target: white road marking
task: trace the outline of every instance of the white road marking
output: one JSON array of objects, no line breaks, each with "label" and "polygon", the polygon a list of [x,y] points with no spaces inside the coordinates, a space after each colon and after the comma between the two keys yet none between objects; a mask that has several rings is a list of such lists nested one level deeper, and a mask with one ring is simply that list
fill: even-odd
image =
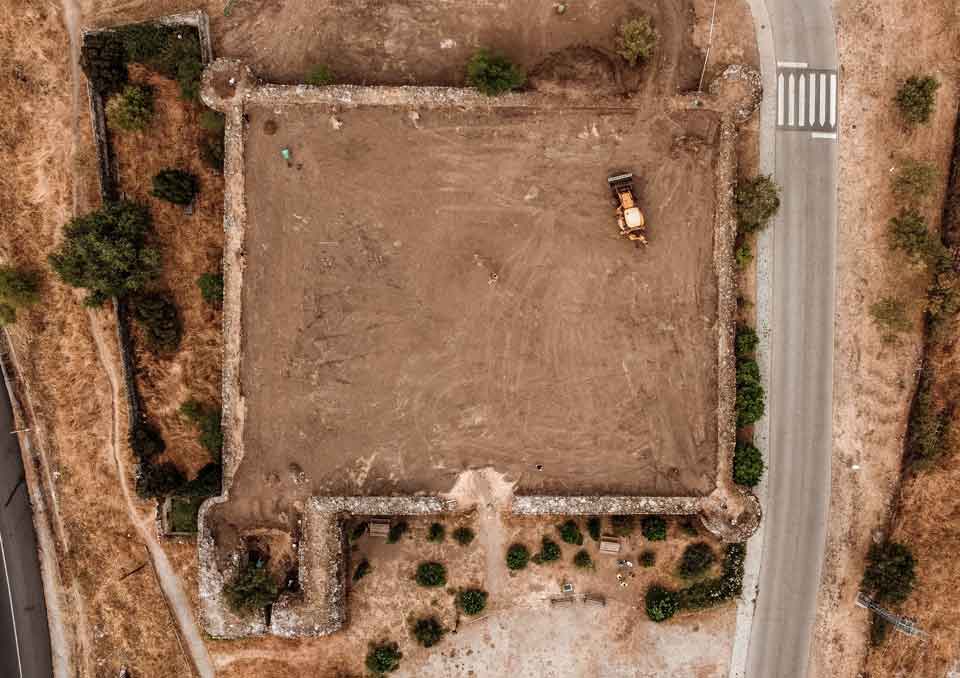
[{"label": "white road marking", "polygon": [[820,78],[819,87],[821,94],[819,98],[819,103],[820,103],[818,120],[821,127],[826,124],[826,99],[825,95],[826,89],[826,73],[821,73],[819,77]]},{"label": "white road marking", "polygon": [[0,535],[0,560],[2,562],[10,606],[11,617],[14,635],[14,639],[17,656],[18,671],[20,678],[23,678],[22,666],[14,606],[9,574],[7,566],[3,544],[2,535]]},{"label": "white road marking", "polygon": [[809,86],[809,107],[808,124],[813,125],[815,121],[816,109],[816,75],[811,73],[808,78]]},{"label": "white road marking", "polygon": [[831,102],[829,119],[831,127],[836,127],[837,99],[837,78],[836,74],[830,74],[830,100]]},{"label": "white road marking", "polygon": [[793,74],[790,74],[788,80],[787,100],[788,112],[788,126],[795,126],[795,78]]},{"label": "white road marking", "polygon": [[777,127],[786,130],[835,132],[837,125],[838,73],[823,69],[806,70],[785,68],[777,72]]},{"label": "white road marking", "polygon": [[837,139],[837,134],[834,132],[829,133],[821,132],[812,132],[811,134],[812,138],[817,139]]},{"label": "white road marking", "polygon": [[791,68],[804,69],[808,67],[808,63],[806,62],[778,61],[777,64],[779,68]]},{"label": "white road marking", "polygon": [[805,125],[806,97],[806,78],[801,74],[798,79],[799,89],[798,120],[798,125],[802,127]]},{"label": "white road marking", "polygon": [[784,78],[781,73],[778,77],[777,99],[778,113],[778,125],[784,125],[784,98],[785,94],[784,89]]}]

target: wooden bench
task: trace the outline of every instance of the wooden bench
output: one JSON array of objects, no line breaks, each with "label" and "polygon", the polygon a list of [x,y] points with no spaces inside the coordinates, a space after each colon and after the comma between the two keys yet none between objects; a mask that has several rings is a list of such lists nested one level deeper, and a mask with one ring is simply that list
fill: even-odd
[{"label": "wooden bench", "polygon": [[371,537],[378,537],[386,539],[388,537],[390,528],[390,521],[385,519],[371,519],[368,524],[369,533]]},{"label": "wooden bench", "polygon": [[601,595],[597,594],[585,594],[583,598],[584,604],[589,605],[598,606],[602,607],[605,606],[605,597]]},{"label": "wooden bench", "polygon": [[602,554],[615,555],[620,553],[621,549],[621,543],[617,537],[610,535],[602,535],[599,546],[599,552]]},{"label": "wooden bench", "polygon": [[563,596],[561,597],[551,597],[550,602],[551,606],[556,607],[560,607],[573,605],[575,601],[574,596]]}]

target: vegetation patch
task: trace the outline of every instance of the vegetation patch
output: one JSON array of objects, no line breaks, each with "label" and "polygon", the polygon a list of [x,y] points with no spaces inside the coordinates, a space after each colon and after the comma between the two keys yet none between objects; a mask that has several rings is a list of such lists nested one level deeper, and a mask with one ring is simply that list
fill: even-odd
[{"label": "vegetation patch", "polygon": [[276,601],[279,595],[279,590],[277,584],[271,576],[264,562],[260,561],[248,560],[244,566],[240,569],[234,579],[224,585],[223,591],[226,602],[233,611],[239,614],[248,614],[256,610],[262,609]]},{"label": "vegetation patch", "polygon": [[415,576],[416,581],[420,586],[427,587],[437,587],[444,586],[447,581],[447,574],[445,566],[439,562],[422,562],[418,567]]},{"label": "vegetation patch", "polygon": [[950,422],[951,412],[936,405],[933,394],[934,373],[928,362],[924,364],[921,370],[916,393],[912,403],[908,421],[906,443],[906,459],[910,465],[921,465],[935,460],[943,453],[946,436]]},{"label": "vegetation patch", "polygon": [[912,125],[925,124],[929,121],[936,104],[936,94],[940,86],[939,80],[931,76],[911,76],[899,87],[895,99],[896,104],[905,121]]},{"label": "vegetation patch", "polygon": [[909,158],[905,158],[899,164],[892,181],[892,188],[896,197],[914,203],[922,201],[932,193],[939,177],[938,171],[932,163],[919,161]]},{"label": "vegetation patch", "polygon": [[632,67],[645,63],[653,53],[659,41],[659,34],[653,26],[649,17],[644,15],[623,21],[620,25],[615,40],[616,52]]},{"label": "vegetation patch", "polygon": [[139,132],[148,128],[153,119],[154,113],[154,94],[152,88],[143,84],[128,84],[121,91],[111,96],[107,102],[105,112],[107,120],[111,126],[117,129],[129,132]]},{"label": "vegetation patch", "polygon": [[578,524],[577,522],[571,519],[558,526],[558,530],[561,538],[565,543],[576,545],[582,545],[584,540]]},{"label": "vegetation patch", "polygon": [[39,275],[33,271],[12,266],[5,265],[0,267],[0,325],[15,323],[17,309],[32,306],[39,300]]},{"label": "vegetation patch", "polygon": [[363,558],[357,565],[352,576],[352,582],[357,583],[373,570],[367,558]]},{"label": "vegetation patch", "polygon": [[175,496],[171,498],[168,518],[171,532],[184,533],[195,533],[197,530],[197,522],[198,512],[201,504],[205,501],[206,497],[187,497]]},{"label": "vegetation patch", "polygon": [[148,348],[153,352],[159,354],[167,354],[175,352],[179,347],[182,336],[182,328],[179,312],[172,298],[165,293],[159,292],[138,294],[134,299],[132,309],[134,318],[143,329],[146,336]]},{"label": "vegetation patch", "polygon": [[439,543],[445,541],[446,531],[445,527],[442,523],[434,522],[429,527],[427,537],[428,541],[435,543]]},{"label": "vegetation patch", "polygon": [[600,518],[596,516],[594,516],[587,519],[587,531],[593,541],[599,542],[601,537],[602,527],[602,522]]},{"label": "vegetation patch", "polygon": [[146,499],[159,499],[167,497],[179,489],[185,482],[185,478],[177,466],[170,462],[157,463],[147,459],[139,459],[135,479],[135,488],[139,497]]},{"label": "vegetation patch", "polygon": [[467,84],[478,89],[482,93],[488,96],[493,96],[522,87],[526,79],[524,72],[507,59],[504,55],[486,50],[479,50],[473,55],[467,66]]},{"label": "vegetation patch", "polygon": [[445,630],[437,618],[432,616],[418,619],[413,626],[413,634],[419,644],[426,648],[436,645],[443,637]]},{"label": "vegetation patch", "polygon": [[872,544],[867,555],[867,564],[860,587],[880,603],[900,603],[907,599],[913,588],[916,579],[914,558],[910,549],[905,544],[888,541],[880,544]]},{"label": "vegetation patch", "polygon": [[777,212],[780,206],[780,188],[769,175],[762,175],[740,183],[735,190],[735,204],[740,233],[752,233],[763,229],[767,223]]},{"label": "vegetation patch", "polygon": [[652,620],[658,622],[668,619],[680,610],[694,610],[712,606],[740,595],[742,591],[742,583],[746,550],[745,543],[727,544],[720,576],[700,581],[680,590],[673,591],[656,584],[648,588],[645,597],[645,607],[648,617]]},{"label": "vegetation patch", "polygon": [[645,516],[641,521],[641,530],[644,537],[650,541],[664,541],[667,537],[667,524],[665,519],[660,516]]},{"label": "vegetation patch", "polygon": [[592,558],[586,549],[581,549],[575,554],[573,562],[576,567],[582,569],[592,569],[594,564]]},{"label": "vegetation patch", "polygon": [[199,190],[199,186],[196,176],[189,172],[178,169],[168,168],[160,171],[152,179],[152,196],[177,205],[188,205],[192,203]]},{"label": "vegetation patch", "polygon": [[398,667],[403,656],[399,649],[399,645],[395,642],[385,642],[371,645],[368,652],[365,663],[367,669],[373,673],[379,675],[395,671]]},{"label": "vegetation patch", "polygon": [[656,562],[656,553],[652,550],[648,549],[640,553],[639,560],[641,566],[646,568],[653,567]]},{"label": "vegetation patch", "polygon": [[313,67],[310,71],[305,80],[306,84],[314,86],[324,86],[332,84],[335,80],[334,75],[328,66],[321,64]]},{"label": "vegetation patch", "polygon": [[888,343],[896,340],[896,335],[911,330],[912,324],[907,316],[905,304],[899,299],[892,297],[884,297],[870,306],[869,312],[874,322],[883,334],[884,341]]},{"label": "vegetation patch", "polygon": [[506,562],[508,569],[515,571],[523,569],[526,567],[530,559],[530,553],[527,547],[523,544],[515,543],[508,548],[506,556]]},{"label": "vegetation patch", "polygon": [[738,441],[735,447],[733,461],[733,478],[736,483],[750,487],[756,486],[762,478],[765,467],[760,450],[752,443],[748,441]]},{"label": "vegetation patch", "polygon": [[698,542],[688,545],[684,550],[679,564],[677,568],[677,572],[680,577],[688,579],[700,577],[707,572],[717,559],[711,547],[706,542]]},{"label": "vegetation patch", "polygon": [[482,589],[476,588],[462,589],[458,594],[457,601],[460,608],[465,614],[472,615],[477,615],[485,609],[488,597],[488,593]]},{"label": "vegetation patch", "polygon": [[390,526],[388,533],[387,542],[388,544],[392,544],[398,542],[404,533],[405,534],[409,528],[407,521],[398,521]]},{"label": "vegetation patch", "polygon": [[222,272],[209,272],[201,275],[197,280],[197,285],[204,301],[211,306],[218,308],[222,307],[224,291],[224,280]]},{"label": "vegetation patch", "polygon": [[633,515],[613,515],[610,519],[612,532],[613,531],[616,535],[624,537],[629,536],[633,532],[635,525],[635,520]]},{"label": "vegetation patch", "polygon": [[467,546],[475,539],[475,533],[470,527],[459,527],[453,531],[453,537],[456,542],[462,546]]},{"label": "vegetation patch", "polygon": [[560,546],[555,542],[547,537],[543,537],[542,541],[541,550],[537,554],[532,557],[533,562],[538,564],[556,561],[560,559],[562,554]]}]

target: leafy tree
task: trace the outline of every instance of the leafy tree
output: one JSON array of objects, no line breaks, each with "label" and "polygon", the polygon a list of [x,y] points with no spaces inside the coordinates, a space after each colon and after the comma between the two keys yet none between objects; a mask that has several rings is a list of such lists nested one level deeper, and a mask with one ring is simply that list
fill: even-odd
[{"label": "leafy tree", "polygon": [[409,527],[406,521],[398,521],[390,526],[388,533],[387,542],[388,544],[392,544],[398,542],[403,534],[407,532]]},{"label": "leafy tree", "polygon": [[94,89],[104,97],[120,90],[128,82],[128,74],[125,61],[125,51],[123,41],[116,33],[109,31],[98,32],[84,36],[81,54],[81,68]]},{"label": "leafy tree", "polygon": [[16,321],[16,309],[35,304],[39,299],[39,277],[35,271],[4,265],[0,267],[0,325],[10,324]]},{"label": "leafy tree", "polygon": [[737,426],[741,428],[754,423],[762,417],[765,410],[765,394],[760,381],[759,365],[752,359],[742,359],[737,362],[735,408],[737,419]]},{"label": "leafy tree", "polygon": [[753,356],[756,352],[759,343],[759,339],[755,330],[748,325],[738,324],[736,328],[735,343],[735,353],[737,358],[748,358]]},{"label": "leafy tree", "polygon": [[224,288],[224,279],[222,273],[218,272],[209,272],[203,274],[197,279],[197,283],[204,301],[215,308],[220,308],[223,302]]},{"label": "leafy tree", "polygon": [[471,528],[465,527],[459,527],[453,531],[453,537],[456,542],[462,546],[467,546],[475,539],[475,533]]},{"label": "leafy tree", "polygon": [[485,609],[488,597],[488,593],[482,589],[474,588],[460,590],[457,601],[460,608],[465,614],[472,615],[477,615]]},{"label": "leafy tree", "polygon": [[136,84],[128,84],[120,92],[111,96],[106,105],[106,117],[110,124],[119,129],[126,131],[143,131],[150,125],[154,114],[154,96],[152,88],[146,85]]},{"label": "leafy tree", "polygon": [[613,515],[610,519],[613,532],[619,536],[629,536],[634,530],[634,515]]},{"label": "leafy tree", "polygon": [[420,586],[427,587],[439,587],[446,584],[446,569],[443,564],[436,562],[423,562],[418,566],[415,577],[416,581]]},{"label": "leafy tree", "polygon": [[679,575],[684,578],[693,578],[698,577],[704,574],[717,559],[711,547],[706,542],[697,542],[687,546],[682,555],[677,571]]},{"label": "leafy tree", "polygon": [[164,452],[165,450],[165,443],[158,430],[153,426],[145,422],[139,422],[131,428],[129,435],[129,443],[134,454],[141,460],[148,460]]},{"label": "leafy tree", "polygon": [[248,561],[245,566],[241,568],[232,580],[224,585],[223,592],[228,606],[238,614],[248,613],[265,607],[274,603],[279,595],[278,586],[268,571],[265,565],[252,561]]},{"label": "leafy tree", "polygon": [[927,222],[921,213],[912,207],[901,210],[898,216],[891,218],[888,227],[888,238],[891,249],[904,251],[914,263],[921,264],[925,263],[929,264],[935,263],[943,248],[942,244],[938,240],[931,236]]},{"label": "leafy tree", "polygon": [[505,56],[485,50],[478,50],[467,64],[467,84],[478,89],[482,93],[489,96],[494,96],[520,87],[524,84],[526,77],[522,70],[510,62]]},{"label": "leafy tree", "polygon": [[184,485],[185,479],[183,475],[173,463],[169,462],[156,463],[147,458],[141,458],[138,464],[135,482],[136,493],[142,498],[164,498],[171,494]]},{"label": "leafy tree", "polygon": [[395,671],[398,667],[403,655],[400,651],[397,643],[393,642],[387,642],[374,645],[371,645],[365,662],[367,669],[376,674],[380,675]]},{"label": "leafy tree", "polygon": [[222,453],[223,442],[222,425],[222,412],[219,406],[206,405],[195,399],[191,398],[183,403],[180,408],[180,413],[193,423],[199,429],[199,443],[210,452],[214,459],[220,460]]},{"label": "leafy tree", "polygon": [[314,86],[324,86],[332,84],[334,81],[334,73],[325,65],[321,64],[312,68],[306,79],[306,84]]},{"label": "leafy tree", "polygon": [[601,537],[602,527],[602,520],[598,517],[594,516],[587,519],[587,529],[588,533],[593,540],[599,542]]},{"label": "leafy tree", "polygon": [[880,544],[872,544],[868,552],[867,563],[861,586],[866,591],[873,594],[878,601],[888,603],[899,603],[906,600],[913,588],[915,581],[915,561],[909,547],[896,542],[887,541]]},{"label": "leafy tree", "polygon": [[892,181],[893,192],[897,197],[908,200],[919,201],[930,195],[938,178],[937,168],[931,163],[918,161],[907,157],[899,165]]},{"label": "leafy tree", "polygon": [[58,249],[49,258],[51,266],[61,279],[68,284],[88,290],[86,305],[98,306],[111,297],[122,297],[140,292],[157,277],[161,258],[157,249],[147,244],[147,237],[151,228],[150,214],[145,206],[129,202],[109,203],[100,210],[71,220],[64,228],[64,238]]},{"label": "leafy tree", "polygon": [[571,519],[558,526],[558,529],[561,539],[566,543],[577,545],[583,545],[583,536],[577,523]]},{"label": "leafy tree", "polygon": [[901,85],[896,94],[895,101],[902,115],[907,122],[914,125],[928,123],[935,106],[937,89],[941,86],[937,79],[931,76],[911,76]]},{"label": "leafy tree", "polygon": [[179,312],[173,300],[164,293],[155,292],[141,294],[135,297],[132,310],[134,319],[143,327],[146,335],[148,347],[155,353],[171,353],[176,351],[179,347],[182,335],[182,329]]},{"label": "leafy tree", "polygon": [[152,184],[152,195],[158,198],[177,205],[188,205],[192,203],[199,189],[198,182],[196,176],[184,170],[167,168],[162,170],[153,177]]},{"label": "leafy tree", "polygon": [[647,590],[645,596],[645,608],[648,618],[655,622],[662,622],[674,616],[679,609],[679,602],[677,594],[659,585],[653,584]]},{"label": "leafy tree", "polygon": [[429,526],[427,537],[428,541],[436,543],[444,541],[446,534],[445,526],[441,523],[435,522]]},{"label": "leafy tree", "polygon": [[575,554],[573,562],[575,566],[581,569],[588,569],[593,567],[593,561],[587,550],[581,549]]},{"label": "leafy tree", "polygon": [[535,563],[539,564],[547,562],[551,562],[559,560],[562,554],[560,547],[557,543],[547,537],[542,537],[541,551],[531,558]]},{"label": "leafy tree", "polygon": [[413,634],[416,639],[423,647],[428,648],[433,646],[441,640],[445,632],[437,618],[432,616],[418,619],[415,623],[413,629]]},{"label": "leafy tree", "polygon": [[659,34],[653,27],[650,19],[647,15],[643,15],[624,21],[620,24],[615,42],[616,53],[627,61],[630,66],[634,67],[647,61],[659,42]]},{"label": "leafy tree", "polygon": [[356,567],[352,576],[352,582],[356,583],[372,571],[372,568],[367,558],[363,558]]},{"label": "leafy tree", "polygon": [[665,519],[660,516],[645,516],[641,521],[641,530],[644,537],[650,541],[664,541],[667,537],[667,525]]},{"label": "leafy tree", "polygon": [[760,450],[752,443],[747,441],[737,442],[734,452],[733,463],[733,478],[736,483],[750,487],[757,485],[761,480],[765,467]]},{"label": "leafy tree", "polygon": [[509,570],[520,570],[525,568],[529,562],[530,556],[528,548],[524,545],[519,543],[515,543],[508,548],[506,556],[506,563]]},{"label": "leafy tree", "polygon": [[777,212],[780,206],[780,188],[769,175],[760,175],[751,180],[739,183],[735,191],[735,201],[740,232],[751,233],[762,229],[766,224]]},{"label": "leafy tree", "polygon": [[646,568],[653,567],[656,562],[656,553],[652,550],[646,550],[641,553],[639,557],[639,561],[642,566]]},{"label": "leafy tree", "polygon": [[199,99],[200,82],[203,69],[199,36],[196,31],[157,25],[140,24],[125,27],[120,31],[123,37],[127,60],[131,62],[141,63],[167,78],[176,81],[179,85],[181,98],[187,101],[195,101]]},{"label": "leafy tree", "polygon": [[203,498],[220,495],[222,488],[222,466],[218,463],[210,463],[202,467],[195,478],[182,485],[177,491],[178,496],[191,497],[199,497]]}]

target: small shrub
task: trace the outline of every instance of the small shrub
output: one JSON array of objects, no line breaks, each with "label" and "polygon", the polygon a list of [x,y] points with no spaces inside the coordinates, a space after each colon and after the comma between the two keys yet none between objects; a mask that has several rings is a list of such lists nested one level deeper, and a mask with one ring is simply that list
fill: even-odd
[{"label": "small shrub", "polygon": [[736,328],[735,343],[735,353],[737,358],[749,358],[754,356],[759,344],[759,339],[755,330],[748,325],[738,324]]},{"label": "small shrub", "polygon": [[898,216],[891,218],[888,227],[888,239],[891,249],[904,251],[913,262],[917,264],[934,263],[942,247],[940,242],[931,236],[927,222],[921,213],[912,207],[900,211]]},{"label": "small shrub", "polygon": [[698,577],[707,572],[711,565],[716,561],[716,557],[711,547],[706,542],[697,542],[687,546],[684,551],[677,569],[679,576],[686,578],[693,578]]},{"label": "small shrub", "polygon": [[735,192],[735,200],[739,227],[741,232],[750,233],[758,231],[765,227],[767,223],[777,212],[780,206],[780,188],[770,176],[760,175],[751,180],[739,183]]},{"label": "small shrub", "polygon": [[352,576],[352,582],[357,583],[373,570],[367,558],[363,558],[357,565]]},{"label": "small shrub", "polygon": [[736,423],[739,428],[753,424],[763,416],[765,409],[765,393],[760,380],[759,366],[753,358],[738,360],[736,371],[736,394],[735,401]]},{"label": "small shrub", "polygon": [[679,608],[679,603],[677,594],[657,584],[650,586],[647,590],[645,596],[645,608],[648,618],[655,622],[661,622],[670,618],[675,615]]},{"label": "small shrub", "polygon": [[446,569],[443,564],[436,562],[423,562],[418,566],[415,577],[416,581],[420,586],[427,587],[438,587],[446,585]]},{"label": "small shrub", "polygon": [[225,144],[223,134],[215,135],[208,133],[201,136],[199,146],[201,160],[209,167],[218,172],[222,172],[224,167],[225,151]]},{"label": "small shrub", "polygon": [[392,672],[398,668],[403,655],[402,655],[396,642],[371,645],[366,658],[365,664],[368,670],[379,675]]},{"label": "small shrub", "polygon": [[162,170],[153,177],[152,184],[152,196],[177,205],[188,205],[192,203],[199,189],[196,176],[188,172],[178,169],[168,169]]},{"label": "small shrub", "polygon": [[129,435],[129,444],[135,456],[142,460],[148,460],[164,452],[165,450],[165,443],[159,431],[153,426],[145,422],[141,422],[131,428]]},{"label": "small shrub", "polygon": [[524,84],[526,77],[522,70],[510,62],[505,56],[493,53],[487,50],[479,50],[473,55],[467,66],[467,84],[478,89],[482,93],[489,96],[494,96],[520,87]]},{"label": "small shrub", "polygon": [[182,328],[178,310],[172,299],[163,293],[148,293],[137,296],[133,304],[133,317],[143,328],[146,335],[148,347],[155,353],[173,353],[179,348],[182,334]]},{"label": "small shrub", "polygon": [[180,88],[180,93],[181,99],[188,101],[199,102],[202,82],[203,63],[198,59],[190,59],[179,64],[177,72],[176,80]]},{"label": "small shrub", "polygon": [[736,247],[734,254],[736,267],[740,270],[742,270],[746,268],[754,258],[750,245],[746,243],[743,243]]},{"label": "small shrub", "polygon": [[464,589],[459,592],[457,601],[460,608],[466,615],[477,615],[485,609],[488,597],[488,593],[482,589],[472,588],[470,589]]},{"label": "small shrub", "polygon": [[593,567],[593,561],[587,550],[581,549],[575,554],[573,562],[575,566],[581,569],[589,569]]},{"label": "small shrub", "polygon": [[656,562],[656,553],[652,550],[646,550],[640,553],[639,560],[641,566],[646,568],[653,567]]},{"label": "small shrub", "polygon": [[222,273],[203,273],[197,280],[197,285],[200,290],[201,296],[206,303],[216,308],[222,307],[224,288],[224,281]]},{"label": "small shrub", "polygon": [[353,525],[349,538],[351,542],[355,541],[359,539],[366,534],[368,527],[368,521],[360,521]]},{"label": "small shrub", "polygon": [[434,522],[428,527],[427,540],[434,543],[439,543],[445,541],[446,532],[445,527],[442,523]]},{"label": "small shrub", "polygon": [[138,464],[135,480],[135,488],[138,496],[145,499],[156,498],[165,498],[174,492],[184,484],[185,480],[183,475],[175,465],[169,462],[157,463],[145,458],[141,458]]},{"label": "small shrub", "polygon": [[588,533],[593,540],[599,542],[601,537],[602,527],[602,520],[598,517],[594,516],[587,519],[587,529]]},{"label": "small shrub", "polygon": [[475,533],[471,528],[465,527],[459,527],[453,531],[453,537],[456,542],[462,546],[467,546],[475,539]]},{"label": "small shrub", "polygon": [[159,251],[146,243],[151,229],[150,215],[146,207],[135,203],[121,202],[108,204],[100,210],[71,220],[64,228],[63,240],[58,248],[49,258],[50,266],[65,283],[89,291],[84,303],[90,306],[98,306],[111,297],[123,297],[140,292],[158,276],[160,264]]},{"label": "small shrub", "polygon": [[895,195],[899,198],[911,201],[921,201],[930,195],[938,179],[938,173],[936,167],[931,163],[917,161],[906,157],[900,164],[892,180],[892,188]]},{"label": "small shrub", "polygon": [[223,592],[227,603],[230,608],[239,614],[247,613],[261,609],[275,602],[279,594],[278,586],[269,573],[265,566],[260,566],[256,563],[248,561],[246,565],[239,571],[234,579],[224,585]]},{"label": "small shrub", "polygon": [[896,94],[895,101],[904,119],[909,123],[914,125],[928,123],[935,106],[937,89],[941,86],[935,77],[927,76],[911,76],[901,85]]},{"label": "small shrub", "polygon": [[23,307],[33,305],[39,300],[39,278],[35,272],[10,266],[0,266],[0,325],[13,324],[16,320],[16,309]]},{"label": "small shrub", "polygon": [[750,487],[757,485],[761,480],[765,467],[760,450],[752,442],[743,441],[736,444],[733,461],[733,478],[736,483]]},{"label": "small shrub", "polygon": [[143,131],[150,125],[154,114],[154,99],[153,90],[145,85],[131,84],[125,86],[122,91],[114,95],[108,100],[105,111],[108,122],[117,129],[128,131]]},{"label": "small shrub", "polygon": [[583,545],[583,536],[577,523],[571,519],[558,526],[558,530],[561,538],[565,543],[576,545]]},{"label": "small shrub", "polygon": [[650,541],[662,541],[666,540],[667,534],[667,525],[665,519],[660,516],[645,516],[641,522],[641,530],[644,537]]},{"label": "small shrub", "polygon": [[934,380],[934,372],[926,362],[921,370],[915,397],[911,405],[907,428],[906,451],[909,464],[920,464],[929,462],[937,458],[942,454],[948,426],[950,420],[948,412],[937,407],[933,397],[932,387]]},{"label": "small shrub", "polygon": [[206,405],[195,399],[191,399],[181,404],[180,413],[192,422],[199,431],[199,441],[203,447],[209,451],[214,459],[220,460],[223,445],[222,422],[222,412],[219,405],[214,406]]},{"label": "small shrub", "polygon": [[562,553],[559,545],[547,537],[543,537],[542,544],[540,552],[533,556],[532,560],[538,564],[557,561],[561,558]]},{"label": "small shrub", "polygon": [[396,543],[402,536],[402,535],[408,531],[408,525],[406,521],[398,521],[390,526],[388,533],[387,543],[390,544]]},{"label": "small shrub", "polygon": [[907,315],[904,303],[898,299],[891,297],[884,297],[870,306],[869,312],[874,322],[885,335],[885,340],[891,340],[898,334],[910,330],[912,325]]},{"label": "small shrub", "polygon": [[413,627],[413,635],[421,646],[428,648],[437,644],[442,638],[445,632],[439,621],[434,617],[424,617],[416,621]]},{"label": "small shrub", "polygon": [[506,562],[508,569],[516,571],[526,567],[530,559],[530,554],[528,548],[524,545],[519,543],[515,543],[508,548],[506,556]]},{"label": "small shrub", "polygon": [[634,515],[614,515],[610,517],[612,531],[619,536],[628,536],[634,531]]},{"label": "small shrub", "polygon": [[307,85],[318,86],[324,86],[332,84],[334,81],[334,75],[327,65],[320,64],[312,68],[305,81]]},{"label": "small shrub", "polygon": [[632,67],[645,63],[653,52],[659,42],[659,34],[653,27],[649,16],[642,15],[632,19],[626,20],[620,24],[615,42],[616,52]]},{"label": "small shrub", "polygon": [[899,603],[906,600],[913,588],[915,580],[915,561],[909,548],[903,544],[888,541],[881,544],[872,544],[868,552],[866,569],[861,584],[863,589],[874,596],[877,601],[884,603]]}]

